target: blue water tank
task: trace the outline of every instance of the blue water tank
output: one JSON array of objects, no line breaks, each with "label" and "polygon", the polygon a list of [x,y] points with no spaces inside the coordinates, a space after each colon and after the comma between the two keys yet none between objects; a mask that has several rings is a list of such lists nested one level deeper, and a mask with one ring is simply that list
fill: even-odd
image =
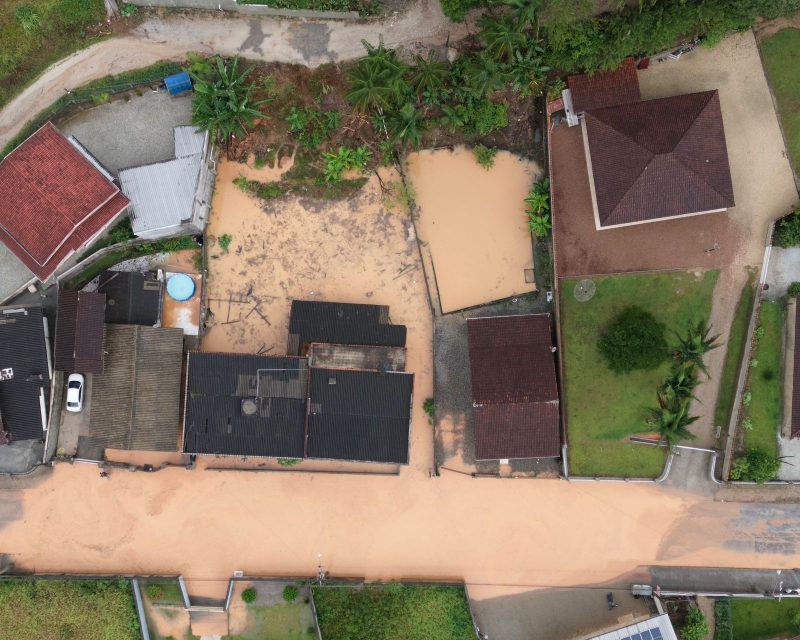
[{"label": "blue water tank", "polygon": [[175,274],[168,278],[166,289],[169,296],[178,301],[184,301],[189,299],[195,294],[195,282],[188,274]]},{"label": "blue water tank", "polygon": [[192,90],[192,83],[191,78],[187,72],[183,72],[166,77],[164,81],[169,94],[171,95],[175,95]]}]

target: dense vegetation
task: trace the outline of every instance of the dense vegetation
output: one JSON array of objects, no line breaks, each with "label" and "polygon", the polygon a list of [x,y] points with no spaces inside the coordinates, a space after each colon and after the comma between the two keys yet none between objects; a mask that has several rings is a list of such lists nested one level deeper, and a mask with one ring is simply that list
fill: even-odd
[{"label": "dense vegetation", "polygon": [[49,65],[65,57],[74,51],[89,45],[93,39],[92,31],[105,16],[103,0],[0,0],[0,108],[6,104]]},{"label": "dense vegetation", "polygon": [[127,580],[118,581],[54,580],[0,580],[0,637],[18,640],[54,640],[92,638],[101,638],[105,640],[137,640],[141,636],[131,588]]},{"label": "dense vegetation", "polygon": [[357,12],[362,16],[369,16],[377,14],[381,8],[381,0],[239,0],[239,4],[248,4],[265,5],[273,8],[295,10],[322,11],[351,12]]},{"label": "dense vegetation", "polygon": [[393,584],[382,586],[366,586],[362,588],[332,587],[314,588],[314,596],[322,637],[328,640],[465,640],[474,639],[474,631],[465,593],[463,587],[447,586],[408,586]]}]

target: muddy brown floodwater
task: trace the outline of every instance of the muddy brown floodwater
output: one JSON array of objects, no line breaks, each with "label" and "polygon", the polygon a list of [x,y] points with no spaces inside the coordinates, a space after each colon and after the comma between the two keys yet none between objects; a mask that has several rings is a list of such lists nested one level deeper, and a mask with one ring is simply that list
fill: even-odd
[{"label": "muddy brown floodwater", "polygon": [[[527,227],[524,200],[541,171],[537,165],[505,151],[498,152],[489,171],[478,164],[471,149],[459,147],[454,150],[425,150],[409,155],[407,166],[419,215],[417,226],[423,248],[431,253],[442,313],[479,305],[535,290],[532,276],[533,258],[531,237]],[[526,282],[525,269],[531,270]]]}]

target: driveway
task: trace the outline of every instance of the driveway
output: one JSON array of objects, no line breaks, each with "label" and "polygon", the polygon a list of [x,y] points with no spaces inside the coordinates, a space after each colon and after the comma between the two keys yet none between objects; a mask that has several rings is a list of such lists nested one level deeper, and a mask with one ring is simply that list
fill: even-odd
[{"label": "driveway", "polygon": [[143,67],[161,60],[183,60],[189,52],[243,57],[256,60],[292,63],[315,67],[328,62],[340,62],[364,56],[363,39],[376,43],[380,33],[389,48],[401,46],[410,49],[456,41],[468,34],[469,24],[452,24],[442,13],[438,0],[419,0],[401,15],[394,15],[381,21],[307,21],[211,14],[172,14],[164,18],[150,17],[125,36],[110,39],[78,52],[54,65],[0,112],[0,149],[18,133],[28,120],[61,97],[66,89],[78,87],[101,77]]}]

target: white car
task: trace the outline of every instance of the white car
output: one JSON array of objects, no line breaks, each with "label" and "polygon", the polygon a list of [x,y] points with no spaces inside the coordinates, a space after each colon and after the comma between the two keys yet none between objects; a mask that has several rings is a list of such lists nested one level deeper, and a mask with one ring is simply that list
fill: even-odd
[{"label": "white car", "polygon": [[84,389],[84,377],[82,374],[74,373],[68,377],[67,391],[66,398],[67,402],[66,407],[67,411],[72,412],[79,412],[82,410]]}]

